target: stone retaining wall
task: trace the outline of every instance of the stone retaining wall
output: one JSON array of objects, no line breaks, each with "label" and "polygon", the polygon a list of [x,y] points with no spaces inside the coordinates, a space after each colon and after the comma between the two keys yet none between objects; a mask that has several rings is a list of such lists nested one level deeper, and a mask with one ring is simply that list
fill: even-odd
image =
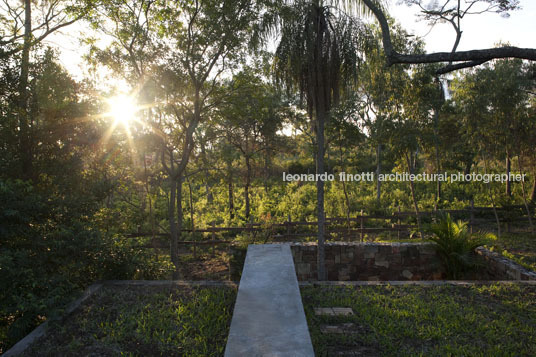
[{"label": "stone retaining wall", "polygon": [[[325,244],[326,264],[328,280],[348,281],[407,280],[439,280],[445,278],[444,270],[435,250],[434,244],[430,243],[350,243],[334,242]],[[317,276],[317,243],[291,243],[291,249],[294,259],[297,277],[299,281],[316,280]]]},{"label": "stone retaining wall", "polygon": [[504,280],[536,280],[536,273],[525,268],[505,257],[495,252],[490,251],[484,248],[480,247],[476,249],[476,253],[483,257],[486,262],[486,269],[490,275],[497,279]]}]

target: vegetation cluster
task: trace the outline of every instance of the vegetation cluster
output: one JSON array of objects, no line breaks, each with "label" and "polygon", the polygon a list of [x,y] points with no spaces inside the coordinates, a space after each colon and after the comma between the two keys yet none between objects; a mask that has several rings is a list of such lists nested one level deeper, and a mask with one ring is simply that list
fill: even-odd
[{"label": "vegetation cluster", "polygon": [[[422,210],[461,208],[471,205],[497,207],[521,206],[532,230],[536,195],[536,113],[534,53],[507,46],[478,53],[476,61],[458,63],[463,56],[436,60],[424,54],[424,41],[411,36],[389,16],[378,26],[362,18],[387,12],[379,1],[368,0],[351,2],[214,0],[20,1],[2,0],[0,11],[0,352],[5,351],[39,323],[60,313],[64,303],[94,280],[180,278],[180,241],[204,238],[194,230],[214,225],[243,226],[259,221],[264,228],[277,221],[318,220],[319,261],[323,260],[325,217],[352,217],[363,211],[370,215],[412,210],[422,234]],[[282,182],[282,172],[298,174],[375,172],[452,173],[527,173],[528,180],[520,183],[440,182]],[[76,78],[62,66],[59,52],[44,40],[75,23],[84,28],[79,47],[86,60],[83,74]],[[517,1],[478,0],[490,11],[504,13],[517,9]],[[457,35],[461,35],[459,20],[466,14],[460,11],[427,13],[428,22],[453,16]],[[166,251],[146,249],[158,234],[165,235]],[[127,235],[138,232],[147,234],[137,241]],[[391,32],[386,48],[386,24]],[[245,240],[230,233],[226,238]]]}]

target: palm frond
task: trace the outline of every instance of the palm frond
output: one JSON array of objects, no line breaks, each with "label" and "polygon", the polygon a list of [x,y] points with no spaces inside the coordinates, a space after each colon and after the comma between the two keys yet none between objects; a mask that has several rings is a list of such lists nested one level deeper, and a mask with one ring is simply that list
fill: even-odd
[{"label": "palm frond", "polygon": [[452,220],[451,216],[447,214],[438,223],[434,224],[430,227],[430,231],[433,235],[430,239],[436,243],[438,254],[446,267],[448,278],[459,278],[462,273],[474,267],[476,263],[474,252],[477,247],[487,244],[490,240],[494,239],[494,234],[483,232],[471,233],[466,222],[461,221],[455,222]]}]

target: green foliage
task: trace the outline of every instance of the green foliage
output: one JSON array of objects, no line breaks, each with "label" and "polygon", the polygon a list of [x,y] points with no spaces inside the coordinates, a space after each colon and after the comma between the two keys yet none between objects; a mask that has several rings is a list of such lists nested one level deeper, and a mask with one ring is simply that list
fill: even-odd
[{"label": "green foliage", "polygon": [[146,356],[150,355],[167,356],[219,356],[223,354],[231,320],[231,314],[236,296],[236,290],[231,288],[185,288],[165,290],[153,287],[126,288],[122,287],[109,287],[97,292],[79,311],[76,315],[61,324],[54,324],[46,340],[40,341],[27,355],[35,355],[37,348],[40,354],[49,355],[71,355],[90,354],[97,350],[102,354],[113,355]]},{"label": "green foliage", "polygon": [[[0,220],[3,224],[0,228],[0,287],[0,326],[2,349],[10,345],[24,336],[45,317],[55,316],[72,297],[79,290],[99,279],[127,279],[138,278],[153,279],[165,275],[169,270],[161,264],[154,262],[148,251],[135,247],[129,240],[104,236],[81,217],[74,215],[82,209],[56,197],[39,193],[35,187],[28,182],[8,180],[0,180]],[[66,212],[72,214],[66,217]]]},{"label": "green foliage", "polygon": [[449,213],[437,223],[431,225],[429,232],[433,234],[429,239],[437,244],[437,251],[446,269],[448,278],[457,279],[463,273],[476,265],[474,250],[478,247],[487,244],[496,237],[489,233],[471,233],[466,222],[459,221],[454,223]]},{"label": "green foliage", "polygon": [[502,234],[500,239],[498,239],[489,244],[488,247],[490,250],[495,251],[512,260],[524,267],[531,270],[536,271],[536,236],[533,234]]},{"label": "green foliage", "polygon": [[[535,285],[513,284],[493,284],[466,286],[388,286],[338,287],[302,287],[301,294],[316,356],[331,356],[336,351],[365,351],[366,355],[383,356],[531,356],[536,354],[536,336],[533,331],[536,321],[536,289]],[[317,307],[348,307],[353,309],[354,315],[344,316],[316,316],[313,310]],[[327,334],[320,331],[322,325],[336,325],[344,323],[354,323],[357,333]]]}]

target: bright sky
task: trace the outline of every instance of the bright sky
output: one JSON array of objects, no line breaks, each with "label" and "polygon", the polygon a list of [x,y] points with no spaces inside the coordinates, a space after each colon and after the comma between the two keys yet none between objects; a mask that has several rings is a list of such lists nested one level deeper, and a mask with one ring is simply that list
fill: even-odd
[{"label": "bright sky", "polygon": [[[463,36],[458,49],[463,50],[493,47],[498,41],[507,42],[514,46],[532,48],[536,48],[536,0],[521,0],[522,10],[513,12],[509,18],[504,18],[497,14],[489,14],[467,16],[462,23]],[[427,52],[447,52],[451,50],[456,35],[450,25],[446,24],[437,25],[429,34],[429,28],[425,22],[417,22],[415,15],[418,9],[404,5],[395,5],[399,0],[390,0],[390,12],[409,32],[419,36],[425,36]],[[74,76],[80,79],[83,75],[83,60],[81,56],[87,51],[78,43],[78,39],[83,33],[89,31],[81,24],[76,24],[64,30],[62,34],[57,34],[50,38],[49,43],[59,48],[61,52],[60,61]]]},{"label": "bright sky", "polygon": [[[480,49],[493,47],[496,42],[508,42],[513,46],[529,48],[536,48],[536,0],[520,0],[522,9],[512,12],[510,18],[503,18],[499,14],[491,13],[468,16],[461,23],[463,34],[458,50]],[[450,24],[439,24],[426,36],[430,28],[424,21],[417,22],[415,14],[418,10],[415,6],[411,8],[405,5],[396,5],[397,0],[391,0],[390,12],[405,29],[418,36],[425,36],[427,52],[450,52],[455,41],[455,32]]]}]

